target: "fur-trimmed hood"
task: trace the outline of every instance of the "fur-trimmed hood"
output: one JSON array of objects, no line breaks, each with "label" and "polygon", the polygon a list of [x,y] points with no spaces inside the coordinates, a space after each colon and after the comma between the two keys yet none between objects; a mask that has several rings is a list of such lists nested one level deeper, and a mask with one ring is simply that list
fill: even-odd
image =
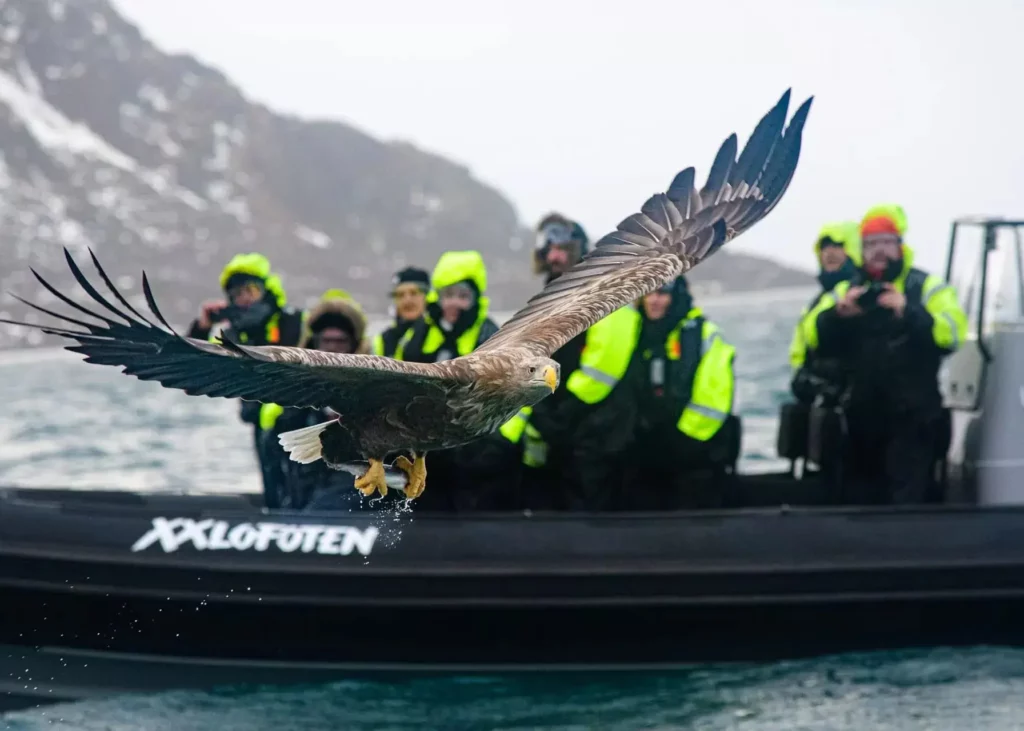
[{"label": "fur-trimmed hood", "polygon": [[309,347],[312,337],[312,329],[318,319],[328,314],[339,315],[346,318],[352,323],[356,339],[358,343],[355,353],[371,353],[370,343],[366,336],[367,322],[366,317],[358,303],[351,298],[335,296],[325,296],[314,306],[307,311],[303,331],[303,335],[299,343],[299,347]]}]

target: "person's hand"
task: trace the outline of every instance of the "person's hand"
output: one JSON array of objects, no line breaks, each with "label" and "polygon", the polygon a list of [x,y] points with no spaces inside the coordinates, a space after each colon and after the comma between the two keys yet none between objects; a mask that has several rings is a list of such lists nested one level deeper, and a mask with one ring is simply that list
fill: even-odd
[{"label": "person's hand", "polygon": [[880,294],[878,300],[879,305],[891,310],[897,317],[902,317],[906,304],[906,299],[904,294],[896,289],[891,283],[886,283],[884,286],[885,291]]},{"label": "person's hand", "polygon": [[844,296],[837,302],[836,307],[837,313],[842,317],[848,317],[860,315],[864,312],[859,305],[857,300],[865,293],[866,288],[862,286],[851,286]]},{"label": "person's hand", "polygon": [[226,307],[228,303],[224,300],[215,300],[206,302],[201,305],[198,320],[199,326],[204,329],[208,329],[212,327],[212,313],[217,311]]}]

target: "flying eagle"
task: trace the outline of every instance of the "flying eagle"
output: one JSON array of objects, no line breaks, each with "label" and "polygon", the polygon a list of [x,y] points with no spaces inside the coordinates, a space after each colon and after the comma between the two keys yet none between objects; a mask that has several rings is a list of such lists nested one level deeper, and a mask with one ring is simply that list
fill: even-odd
[{"label": "flying eagle", "polygon": [[737,159],[737,136],[731,134],[719,148],[703,188],[696,190],[694,167],[678,172],[666,192],[656,194],[599,241],[579,263],[536,294],[484,344],[468,355],[433,364],[410,363],[372,355],[332,353],[293,347],[269,346],[249,347],[224,339],[219,344],[178,336],[159,312],[148,279],[143,272],[143,295],[159,326],[146,319],[118,292],[92,252],[93,264],[122,310],[97,291],[65,248],[65,258],[76,280],[95,301],[118,319],[93,312],[62,294],[33,270],[41,284],[64,303],[103,323],[93,325],[17,298],[33,308],[82,328],[72,329],[6,321],[75,340],[65,349],[84,354],[86,362],[121,367],[124,373],[193,395],[243,399],[291,407],[330,408],[341,416],[318,425],[282,434],[280,440],[294,461],[309,463],[321,458],[332,468],[363,459],[370,464],[355,486],[366,495],[387,491],[384,461],[389,455],[408,451],[414,459],[399,455],[393,465],[408,475],[406,498],[416,498],[426,486],[425,453],[464,444],[495,431],[524,407],[534,405],[554,391],[560,379],[559,364],[550,357],[558,348],[602,318],[686,272],[767,215],[781,199],[794,174],[799,158],[802,132],[813,97],[806,99],[786,126],[790,95],[789,89],[757,125]]}]

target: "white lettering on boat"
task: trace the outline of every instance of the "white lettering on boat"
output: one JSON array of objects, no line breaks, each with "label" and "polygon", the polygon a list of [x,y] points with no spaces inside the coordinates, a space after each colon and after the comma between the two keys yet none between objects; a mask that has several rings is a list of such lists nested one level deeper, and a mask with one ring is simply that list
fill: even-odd
[{"label": "white lettering on boat", "polygon": [[298,552],[348,556],[355,550],[364,556],[370,555],[379,531],[374,525],[363,529],[354,527],[305,524],[286,524],[267,522],[231,524],[225,520],[154,517],[152,527],[132,545],[132,552],[142,551],[157,543],[168,554],[189,543],[197,550],[265,551],[272,545],[284,553]]}]

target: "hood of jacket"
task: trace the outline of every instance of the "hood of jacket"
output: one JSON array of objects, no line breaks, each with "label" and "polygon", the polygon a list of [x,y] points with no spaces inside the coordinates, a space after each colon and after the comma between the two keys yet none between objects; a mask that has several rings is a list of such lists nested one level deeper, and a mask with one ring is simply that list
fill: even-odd
[{"label": "hood of jacket", "polygon": [[302,338],[299,343],[300,347],[309,347],[312,339],[314,325],[319,319],[328,314],[339,315],[349,320],[352,324],[357,344],[355,353],[370,353],[370,342],[366,336],[367,324],[367,319],[360,305],[350,297],[330,292],[323,296],[317,304],[308,310],[305,320]]}]

